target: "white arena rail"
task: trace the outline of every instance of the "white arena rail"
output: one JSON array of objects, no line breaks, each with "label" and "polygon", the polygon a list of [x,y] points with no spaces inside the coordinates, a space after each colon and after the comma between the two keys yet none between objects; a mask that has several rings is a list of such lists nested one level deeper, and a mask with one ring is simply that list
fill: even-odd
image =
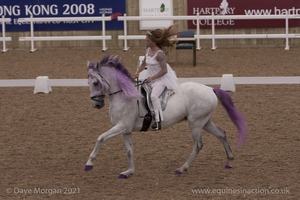
[{"label": "white arena rail", "polygon": [[[249,84],[300,84],[300,76],[275,76],[273,77],[233,77],[234,84],[248,85]],[[84,87],[89,85],[87,79],[49,79],[49,85],[53,87]],[[0,80],[0,87],[34,87],[36,79],[8,79],[6,80]],[[220,85],[221,83],[222,77],[196,77],[194,78],[179,78],[179,82],[181,83],[190,81],[210,85]]]},{"label": "white arena rail", "polygon": [[156,20],[194,20],[195,18],[195,16],[154,16],[127,16],[125,13],[124,16],[118,16],[118,20],[124,22],[124,35],[119,35],[118,38],[120,40],[124,40],[124,46],[123,50],[126,51],[129,49],[127,40],[143,40],[147,37],[144,35],[128,35],[127,32],[127,21],[139,21],[143,20],[147,21]]},{"label": "white arena rail", "polygon": [[[300,19],[300,15],[215,15],[213,14],[209,16],[207,15],[199,15],[199,14],[191,16],[127,16],[125,13],[124,16],[119,16],[118,19],[120,21],[124,21],[124,35],[119,35],[118,38],[120,40],[124,40],[124,51],[127,51],[129,48],[127,42],[129,40],[138,40],[145,39],[145,35],[127,35],[127,21],[154,20],[195,20],[197,28],[196,29],[196,33],[195,37],[197,42],[197,49],[199,50],[201,49],[200,44],[200,39],[212,39],[212,50],[216,49],[216,39],[258,39],[281,38],[285,38],[286,43],[285,46],[285,50],[289,50],[289,38],[300,38],[300,34],[289,34],[289,19]],[[221,34],[215,34],[215,20],[225,20],[223,19],[244,20],[263,20],[267,19],[272,20],[276,20],[280,19],[285,20],[285,34]],[[211,20],[212,31],[212,35],[200,35],[200,20]]]},{"label": "white arena rail", "polygon": [[[102,40],[102,44],[103,46],[102,51],[106,51],[107,49],[106,44],[106,40],[111,40],[113,36],[106,35],[106,31],[105,22],[107,21],[111,21],[111,17],[109,16],[107,17],[106,18],[104,14],[102,16],[96,17],[59,17],[39,18],[35,18],[32,16],[29,18],[19,18],[19,22],[30,22],[30,31],[31,33],[30,37],[19,37],[19,41],[30,41],[31,43],[31,52],[33,52],[37,49],[34,46],[34,41],[60,41],[65,40],[63,41],[78,40]],[[66,22],[66,21],[70,22],[79,21],[98,21],[102,22],[102,36],[34,36],[34,22]]]},{"label": "white arena rail", "polygon": [[3,47],[2,52],[6,52],[8,49],[6,47],[6,42],[13,40],[10,38],[12,37],[6,37],[6,32],[5,25],[6,23],[10,23],[11,22],[11,18],[5,18],[5,16],[2,16],[1,20],[0,18],[0,22],[2,25],[2,37],[0,37],[0,38],[3,43]]}]

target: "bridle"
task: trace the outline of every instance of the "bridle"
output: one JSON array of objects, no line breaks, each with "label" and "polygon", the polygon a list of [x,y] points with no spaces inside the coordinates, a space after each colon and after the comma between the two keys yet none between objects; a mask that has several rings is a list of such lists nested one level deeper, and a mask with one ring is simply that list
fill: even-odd
[{"label": "bridle", "polygon": [[[99,102],[103,101],[103,100],[105,96],[106,95],[100,94],[102,95],[95,95],[90,98],[94,101]],[[97,77],[98,76],[93,76],[98,79],[99,83],[101,82],[102,79],[103,80],[108,86],[109,88],[110,86],[110,85],[108,81],[103,77],[99,71],[97,71],[96,74],[99,75],[100,79],[101,77],[101,80]],[[121,92],[123,92],[123,90],[118,90],[118,91],[110,93],[107,94],[110,96],[117,94]]]},{"label": "bridle", "polygon": [[[95,95],[91,97],[91,100],[98,102],[100,102],[104,101],[105,95],[101,94],[99,95]],[[98,79],[98,80],[100,83],[102,79],[104,83],[105,82],[108,86],[109,88],[110,86],[110,85],[108,81],[104,78],[98,70],[96,70],[98,71],[93,73],[96,73],[101,79],[100,81],[97,76],[93,76]],[[146,83],[146,78],[144,81],[140,81],[139,82],[138,77],[136,83],[137,81],[136,87],[138,87]],[[108,93],[108,96],[112,96],[119,93],[123,92],[122,88],[121,90],[116,91],[114,92]]]}]

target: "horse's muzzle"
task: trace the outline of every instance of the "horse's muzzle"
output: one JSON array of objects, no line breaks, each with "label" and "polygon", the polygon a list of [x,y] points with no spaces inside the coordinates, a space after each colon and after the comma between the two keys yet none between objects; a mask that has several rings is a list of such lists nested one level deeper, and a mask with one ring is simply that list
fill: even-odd
[{"label": "horse's muzzle", "polygon": [[92,106],[95,108],[100,109],[103,107],[104,107],[104,97],[106,96],[102,95],[98,95],[96,96],[92,96],[91,98],[92,102]]}]

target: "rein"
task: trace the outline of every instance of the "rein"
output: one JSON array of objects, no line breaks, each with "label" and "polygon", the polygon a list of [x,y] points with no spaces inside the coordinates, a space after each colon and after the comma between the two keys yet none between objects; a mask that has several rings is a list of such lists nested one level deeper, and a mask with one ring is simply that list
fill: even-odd
[{"label": "rein", "polygon": [[142,81],[140,81],[137,77],[136,80],[137,78],[136,84],[137,82],[136,87],[138,87],[146,83],[147,81],[147,79],[146,79]]},{"label": "rein", "polygon": [[[105,96],[106,95],[94,95],[96,96],[92,96],[91,98],[93,101],[97,101],[98,102],[103,101],[103,100]],[[107,95],[111,96],[118,93],[123,92],[123,90],[121,90],[114,92]]]},{"label": "rein", "polygon": [[[108,81],[101,75],[99,71],[97,71],[97,75],[99,75],[101,79],[103,79],[106,84],[110,87],[110,85]],[[107,94],[110,96],[111,96],[118,93],[123,92],[123,90],[121,90]],[[103,95],[96,95],[98,96],[94,96],[97,98]],[[101,81],[97,76],[98,81],[101,82]]]},{"label": "rein", "polygon": [[123,92],[123,90],[121,90],[114,92],[107,95],[111,96],[118,93]]},{"label": "rein", "polygon": [[[146,83],[146,79],[143,81],[139,81],[137,77],[137,82],[136,86],[137,88],[142,85]],[[123,90],[121,90],[114,92],[107,95],[111,96],[118,93],[123,92]],[[105,81],[110,87],[110,84],[99,74]]]},{"label": "rein", "polygon": [[[142,81],[139,81],[138,77],[136,83],[137,83],[135,87],[137,87],[137,88],[142,85],[146,83],[147,81],[146,79]],[[110,87],[110,85],[108,81],[101,75],[99,71],[97,71],[97,76],[98,74],[100,78],[103,79],[106,84]],[[107,94],[110,96],[117,94],[121,92],[123,92],[122,88],[121,90]],[[94,100],[99,98],[103,95],[97,95],[92,99]],[[99,82],[101,82],[101,80],[97,77]]]}]

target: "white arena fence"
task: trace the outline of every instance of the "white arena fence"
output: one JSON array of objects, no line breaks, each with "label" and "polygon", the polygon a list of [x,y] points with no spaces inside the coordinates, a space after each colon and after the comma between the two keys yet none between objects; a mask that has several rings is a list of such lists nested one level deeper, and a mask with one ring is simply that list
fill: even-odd
[{"label": "white arena fence", "polygon": [[10,23],[11,22],[11,18],[5,18],[3,15],[0,20],[0,24],[2,25],[2,36],[0,38],[3,44],[3,47],[2,52],[6,52],[7,50],[6,46],[6,42],[13,40],[10,38],[12,37],[6,37],[6,32],[5,25],[6,23]]},{"label": "white arena fence", "polygon": [[[107,21],[111,21],[111,17],[109,16],[107,17],[106,18],[104,14],[102,16],[96,17],[58,17],[52,18],[54,17],[46,18],[35,18],[32,16],[29,18],[19,18],[19,22],[29,22],[30,24],[30,37],[21,37],[20,36],[19,41],[30,41],[31,43],[31,52],[33,52],[37,49],[34,46],[34,41],[52,41],[73,40],[102,40],[102,44],[103,46],[102,51],[106,51],[107,49],[106,44],[106,40],[111,40],[113,36],[107,35],[106,34],[106,29],[105,22]],[[75,21],[98,21],[102,22],[102,36],[34,36],[34,23],[37,22],[73,22]]]},{"label": "white arena fence", "polygon": [[[120,40],[124,40],[124,50],[128,50],[127,40],[136,40],[145,39],[145,35],[127,35],[127,21],[139,21],[143,20],[147,21],[154,20],[195,20],[197,25],[195,38],[197,42],[197,49],[200,50],[201,48],[200,43],[200,39],[212,39],[212,50],[216,49],[216,39],[258,39],[281,38],[285,38],[285,50],[289,50],[289,38],[300,38],[300,34],[289,34],[289,19],[300,19],[300,15],[214,15],[213,12],[211,16],[205,16],[197,14],[192,16],[128,16],[125,15],[117,18],[119,19],[117,20],[124,21],[124,35],[119,35],[118,38]],[[222,34],[216,34],[215,27],[215,20],[226,20],[230,19],[235,20],[263,20],[267,19],[276,20],[280,19],[285,20],[285,34],[226,34],[220,35]],[[212,35],[200,35],[200,20],[211,20]]]},{"label": "white arena fence", "polygon": [[[276,76],[272,77],[233,77],[234,84],[240,84],[244,85],[251,84],[300,84],[300,76]],[[88,83],[87,79],[49,79],[49,85],[55,87],[87,87]],[[6,80],[0,80],[0,87],[34,87],[36,79],[8,79]],[[220,85],[221,83],[222,77],[196,77],[194,78],[179,78],[179,82],[181,83],[190,81],[208,85]]]},{"label": "white arena fence", "polygon": [[[212,39],[212,49],[216,49],[216,39],[258,39],[281,38],[285,38],[285,50],[289,50],[289,38],[300,38],[300,33],[289,33],[289,20],[294,19],[300,19],[300,15],[213,15],[198,15],[200,14],[189,16],[127,16],[125,13],[124,16],[119,16],[118,20],[124,22],[124,35],[118,35],[118,40],[124,40],[124,49],[125,51],[129,49],[128,44],[128,40],[144,40],[146,35],[128,35],[127,24],[128,21],[154,20],[195,20],[197,25],[196,32],[194,36],[196,40],[197,49],[201,50],[200,40],[205,39]],[[41,18],[32,16],[29,18],[18,18],[20,22],[30,22],[30,37],[19,37],[19,41],[31,41],[31,51],[33,52],[36,50],[34,46],[34,41],[49,41],[72,40],[102,40],[103,46],[102,51],[107,50],[106,44],[106,40],[111,40],[112,36],[106,34],[105,24],[107,21],[111,21],[111,17],[102,15],[98,17],[53,17]],[[61,22],[63,21],[98,21],[102,22],[102,36],[34,36],[34,22]],[[226,20],[234,20],[285,20],[285,34],[216,34],[215,21],[218,20]],[[0,38],[3,43],[3,52],[7,51],[5,42],[11,41],[11,37],[5,37],[5,23],[11,22],[11,18],[5,18],[3,15],[0,21],[2,25],[2,36]],[[201,35],[200,28],[200,20],[211,20],[212,35],[207,34]]]}]

